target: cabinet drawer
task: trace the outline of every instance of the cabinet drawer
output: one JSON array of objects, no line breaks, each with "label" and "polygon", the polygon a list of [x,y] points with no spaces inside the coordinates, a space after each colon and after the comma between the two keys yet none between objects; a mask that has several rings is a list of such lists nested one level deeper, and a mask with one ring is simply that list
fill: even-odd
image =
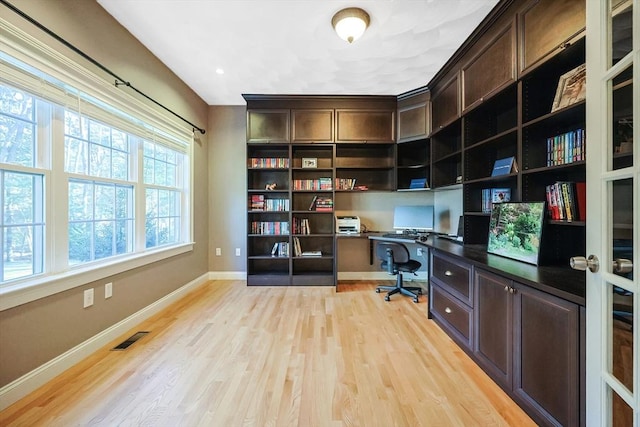
[{"label": "cabinet drawer", "polygon": [[472,301],[472,296],[470,278],[470,266],[466,264],[454,261],[434,254],[432,261],[432,276],[439,280],[440,284],[445,286],[452,293],[470,306],[473,306]]},{"label": "cabinet drawer", "polygon": [[431,299],[431,311],[432,315],[444,323],[443,327],[468,348],[471,349],[472,323],[471,309],[457,300],[452,296],[438,286],[432,284],[430,297]]}]

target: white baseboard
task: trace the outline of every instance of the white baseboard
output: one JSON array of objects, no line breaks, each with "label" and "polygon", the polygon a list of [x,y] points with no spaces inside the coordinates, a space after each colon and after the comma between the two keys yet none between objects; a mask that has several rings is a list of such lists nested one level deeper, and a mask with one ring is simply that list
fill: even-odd
[{"label": "white baseboard", "polygon": [[247,275],[246,271],[210,271],[208,274],[208,280],[247,280]]},{"label": "white baseboard", "polygon": [[0,389],[0,411],[19,400],[100,349],[145,320],[172,304],[194,289],[210,280],[208,272],[197,278],[155,302],[108,328],[87,340],[10,383]]}]

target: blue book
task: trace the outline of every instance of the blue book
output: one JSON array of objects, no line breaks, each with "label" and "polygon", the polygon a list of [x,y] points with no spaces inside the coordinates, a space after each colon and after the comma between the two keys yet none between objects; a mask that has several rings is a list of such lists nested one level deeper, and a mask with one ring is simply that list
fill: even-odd
[{"label": "blue book", "polygon": [[496,176],[507,175],[513,172],[517,172],[517,168],[514,156],[496,160],[494,164],[493,170],[491,175],[492,177]]}]

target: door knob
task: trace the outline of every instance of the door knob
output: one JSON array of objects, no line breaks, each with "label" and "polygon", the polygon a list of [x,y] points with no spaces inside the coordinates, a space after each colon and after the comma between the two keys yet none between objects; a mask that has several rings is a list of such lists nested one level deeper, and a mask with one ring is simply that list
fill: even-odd
[{"label": "door knob", "polygon": [[613,272],[616,273],[625,274],[631,272],[633,269],[633,262],[627,259],[615,259],[613,262]]},{"label": "door knob", "polygon": [[570,257],[570,264],[571,268],[582,271],[584,271],[588,268],[591,272],[596,273],[599,269],[599,260],[595,255],[591,255],[587,258],[583,257]]}]

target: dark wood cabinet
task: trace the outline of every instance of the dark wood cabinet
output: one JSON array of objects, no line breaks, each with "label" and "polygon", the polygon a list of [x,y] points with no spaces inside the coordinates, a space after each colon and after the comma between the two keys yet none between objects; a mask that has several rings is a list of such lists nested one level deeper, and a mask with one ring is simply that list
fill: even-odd
[{"label": "dark wood cabinet", "polygon": [[583,31],[586,25],[586,13],[585,0],[535,0],[526,4],[519,15],[521,46],[521,58],[520,69],[524,71],[563,49],[568,41],[577,36],[584,36]]},{"label": "dark wood cabinet", "polygon": [[426,138],[430,132],[429,95],[428,90],[424,89],[419,91],[398,96],[398,135],[397,140],[399,143],[417,140]]},{"label": "dark wood cabinet", "polygon": [[430,261],[430,286],[429,315],[434,319],[465,349],[472,352],[474,323],[473,318],[473,297],[472,266],[459,260],[451,258],[439,252],[432,251]]},{"label": "dark wood cabinet", "polygon": [[580,424],[580,389],[581,351],[579,318],[581,309],[577,305],[517,283],[513,283],[514,293],[514,364],[513,393],[516,399],[532,413],[538,413],[536,420],[542,425],[551,425],[574,426]]},{"label": "dark wood cabinet", "polygon": [[451,79],[433,88],[431,100],[432,128],[432,132],[438,131],[459,117],[460,111],[460,97],[458,72]]},{"label": "dark wood cabinet", "polygon": [[336,143],[390,143],[395,142],[395,111],[389,110],[336,109]]},{"label": "dark wood cabinet", "polygon": [[292,143],[322,143],[333,142],[334,128],[334,113],[333,109],[306,109],[302,110],[291,110],[292,124],[291,136]]},{"label": "dark wood cabinet", "polygon": [[579,306],[575,304],[481,269],[475,269],[474,280],[475,299],[474,306],[475,326],[474,355],[478,363],[491,377],[514,397],[540,425],[555,425],[570,426],[579,424],[580,404],[580,341]]},{"label": "dark wood cabinet", "polygon": [[475,312],[476,335],[474,353],[478,362],[482,367],[494,380],[507,389],[511,389],[511,384],[513,373],[513,327],[512,322],[513,304],[512,295],[508,292],[512,287],[510,280],[476,268],[474,275],[475,299]]},{"label": "dark wood cabinet", "polygon": [[516,73],[515,68],[516,64],[515,57],[516,48],[515,39],[515,24],[510,24],[505,28],[482,50],[467,64],[462,67],[462,78],[464,90],[462,111],[469,109],[483,101],[485,97],[489,97],[502,87],[515,81]]},{"label": "dark wood cabinet", "polygon": [[247,143],[257,142],[264,143],[270,143],[289,142],[290,138],[289,130],[290,122],[289,110],[247,110]]}]

